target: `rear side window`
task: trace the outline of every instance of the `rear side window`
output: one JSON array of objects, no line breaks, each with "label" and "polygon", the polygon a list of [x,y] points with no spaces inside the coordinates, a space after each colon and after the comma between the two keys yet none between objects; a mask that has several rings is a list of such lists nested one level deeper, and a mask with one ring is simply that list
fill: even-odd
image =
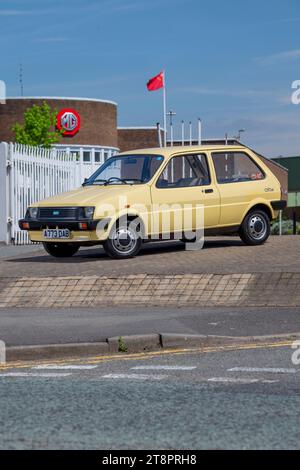
[{"label": "rear side window", "polygon": [[210,184],[210,176],[206,156],[203,154],[194,154],[190,155],[175,156],[169,161],[157,182],[157,188],[169,188],[188,187],[208,185]]},{"label": "rear side window", "polygon": [[250,156],[243,152],[222,152],[220,153],[212,153],[212,157],[216,173],[218,183],[223,184],[236,182],[240,182],[260,180],[264,179],[265,175],[261,169],[250,157]]}]

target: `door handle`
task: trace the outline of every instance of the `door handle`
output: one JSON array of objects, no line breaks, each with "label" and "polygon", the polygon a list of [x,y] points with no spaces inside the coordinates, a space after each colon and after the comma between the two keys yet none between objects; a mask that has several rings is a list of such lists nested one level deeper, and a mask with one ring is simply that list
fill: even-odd
[{"label": "door handle", "polygon": [[206,189],[201,191],[204,193],[212,193],[215,191],[212,189]]}]

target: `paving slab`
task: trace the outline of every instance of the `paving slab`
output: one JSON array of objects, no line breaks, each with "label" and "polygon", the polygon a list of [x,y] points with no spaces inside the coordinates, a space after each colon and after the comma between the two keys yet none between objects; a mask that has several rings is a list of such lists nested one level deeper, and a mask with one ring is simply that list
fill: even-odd
[{"label": "paving slab", "polygon": [[183,244],[179,242],[147,243],[139,256],[126,260],[113,260],[108,258],[101,247],[81,248],[73,258],[56,259],[49,256],[37,245],[32,245],[25,247],[0,247],[0,277],[19,277],[76,276],[114,276],[149,275],[173,275],[210,273],[217,274],[229,274],[274,273],[274,280],[279,273],[300,273],[300,236],[271,236],[265,245],[254,247],[244,245],[238,237],[207,237],[204,248],[199,251],[186,251]]}]

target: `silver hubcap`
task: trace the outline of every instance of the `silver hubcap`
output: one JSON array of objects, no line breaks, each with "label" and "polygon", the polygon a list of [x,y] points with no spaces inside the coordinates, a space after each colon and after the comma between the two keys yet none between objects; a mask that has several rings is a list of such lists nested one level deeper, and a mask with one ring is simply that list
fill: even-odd
[{"label": "silver hubcap", "polygon": [[129,253],[133,251],[135,249],[137,242],[136,234],[129,228],[123,227],[119,227],[115,232],[112,239],[112,243],[115,249],[116,250],[121,253]]},{"label": "silver hubcap", "polygon": [[264,218],[259,215],[254,214],[250,219],[249,222],[249,228],[250,234],[252,238],[258,240],[263,239],[266,234],[267,230],[267,224]]}]

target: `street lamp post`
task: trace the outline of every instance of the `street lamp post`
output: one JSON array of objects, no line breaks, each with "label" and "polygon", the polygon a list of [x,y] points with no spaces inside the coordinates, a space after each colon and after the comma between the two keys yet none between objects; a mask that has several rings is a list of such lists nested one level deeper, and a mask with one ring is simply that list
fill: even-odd
[{"label": "street lamp post", "polygon": [[171,110],[165,115],[169,116],[170,120],[170,137],[171,145],[173,145],[173,117],[176,116],[176,112],[174,112]]},{"label": "street lamp post", "polygon": [[183,120],[181,122],[181,134],[182,142],[182,146],[184,146],[185,140],[185,124]]},{"label": "street lamp post", "polygon": [[239,129],[238,132],[237,136],[234,136],[234,140],[235,139],[238,141],[240,141],[241,137],[241,134],[245,132],[247,130],[243,129]]},{"label": "street lamp post", "polygon": [[202,143],[202,119],[200,118],[198,118],[198,145],[201,145]]}]

